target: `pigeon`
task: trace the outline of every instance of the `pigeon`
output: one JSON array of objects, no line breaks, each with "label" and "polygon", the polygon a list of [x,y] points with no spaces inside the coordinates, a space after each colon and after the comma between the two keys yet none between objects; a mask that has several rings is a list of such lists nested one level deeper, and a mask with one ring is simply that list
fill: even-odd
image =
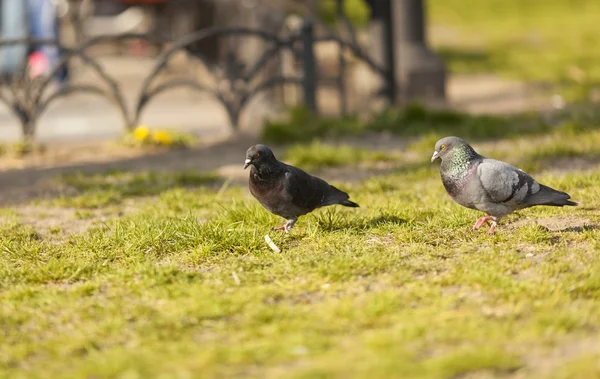
[{"label": "pigeon", "polygon": [[319,178],[308,174],[300,169],[278,161],[271,150],[266,146],[259,144],[248,148],[243,169],[252,166],[249,177],[249,188],[252,195],[270,212],[286,219],[285,225],[272,229],[283,231],[287,234],[294,225],[299,217],[321,207],[338,204],[349,207],[359,207],[359,205],[349,200],[349,195]]},{"label": "pigeon", "polygon": [[466,141],[458,137],[451,136],[440,139],[436,144],[431,162],[441,158],[440,172],[443,185],[452,199],[462,206],[487,213],[486,217],[479,218],[473,226],[473,230],[477,230],[489,221],[493,221],[488,233],[493,234],[497,225],[501,218],[517,210],[538,205],[555,206],[577,206],[576,202],[570,201],[570,195],[538,183],[527,173],[504,162],[480,156]]}]

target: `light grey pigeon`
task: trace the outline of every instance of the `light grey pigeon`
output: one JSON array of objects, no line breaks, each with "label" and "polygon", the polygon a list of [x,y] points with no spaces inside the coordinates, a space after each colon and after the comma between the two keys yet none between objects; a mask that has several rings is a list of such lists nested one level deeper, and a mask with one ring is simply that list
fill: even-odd
[{"label": "light grey pigeon", "polygon": [[349,195],[319,178],[310,175],[300,169],[278,161],[271,150],[266,146],[260,144],[250,147],[247,151],[244,169],[252,165],[249,177],[249,189],[253,196],[269,211],[288,220],[284,225],[272,230],[284,230],[287,234],[297,221],[298,217],[306,214],[317,208],[337,204],[349,207],[359,207],[359,205],[349,200]]},{"label": "light grey pigeon", "polygon": [[466,207],[484,212],[489,216],[479,218],[473,226],[473,230],[477,230],[484,224],[491,220],[492,224],[488,232],[492,235],[500,219],[516,210],[538,205],[555,206],[574,206],[578,204],[569,200],[571,195],[540,184],[522,170],[500,161],[481,156],[465,141],[458,137],[451,136],[440,139],[436,144],[431,162],[441,158],[440,173],[444,187],[453,200]]}]

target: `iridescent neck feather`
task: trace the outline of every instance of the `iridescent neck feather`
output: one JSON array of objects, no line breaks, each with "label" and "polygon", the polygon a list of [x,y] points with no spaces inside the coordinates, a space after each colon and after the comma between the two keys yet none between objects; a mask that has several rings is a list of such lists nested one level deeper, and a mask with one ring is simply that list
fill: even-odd
[{"label": "iridescent neck feather", "polygon": [[455,180],[464,177],[468,172],[469,166],[474,162],[478,160],[481,156],[475,152],[471,146],[466,144],[464,145],[455,146],[443,159],[440,167],[443,176],[450,177]]}]

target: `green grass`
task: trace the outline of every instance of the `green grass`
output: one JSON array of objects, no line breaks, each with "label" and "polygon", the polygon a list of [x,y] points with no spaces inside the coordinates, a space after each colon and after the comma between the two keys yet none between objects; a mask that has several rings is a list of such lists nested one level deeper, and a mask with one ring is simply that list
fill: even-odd
[{"label": "green grass", "polygon": [[[459,135],[465,138],[474,139],[488,139],[546,132],[552,129],[550,124],[535,114],[524,114],[509,116],[475,116],[451,110],[437,110],[427,109],[416,102],[401,109],[395,108],[388,108],[367,119],[362,119],[356,116],[349,116],[341,118],[325,117],[313,115],[305,107],[298,107],[290,109],[286,119],[267,122],[262,134],[262,138],[266,143],[285,144],[309,142],[321,139],[352,138],[357,138],[369,133],[388,132],[398,136],[422,138],[426,135],[439,137],[449,135]],[[595,128],[598,117],[595,113],[590,117],[581,120],[578,124],[589,125],[591,119]],[[569,121],[574,116],[568,115]],[[560,116],[561,121],[566,117]]]},{"label": "green grass", "polygon": [[169,188],[198,186],[213,182],[219,179],[213,174],[200,174],[193,172],[157,173],[152,171],[133,173],[117,171],[113,171],[100,175],[85,176],[80,173],[62,176],[57,182],[63,188],[76,191],[78,196],[61,196],[52,202],[57,205],[78,208],[97,208],[109,205],[116,205],[133,196],[147,196],[157,194]]},{"label": "green grass", "polygon": [[[435,164],[428,163],[432,146],[416,144],[407,152],[381,155],[396,157],[394,173],[360,180],[330,180],[348,192],[361,208],[328,207],[301,218],[288,236],[269,231],[283,221],[262,209],[243,186],[212,186],[213,176],[195,173],[141,173],[109,172],[103,175],[75,175],[57,179],[57,187],[72,186],[59,201],[31,206],[44,215],[50,206],[77,210],[76,216],[47,232],[26,221],[19,206],[0,211],[0,377],[15,378],[237,378],[591,378],[599,376],[600,342],[600,170],[549,172],[556,153],[595,162],[600,136],[596,130],[571,126],[558,127],[548,134],[475,142],[482,154],[532,168],[540,182],[568,191],[582,206],[575,208],[534,208],[506,217],[493,237],[470,229],[479,213],[456,206],[444,192]],[[332,161],[314,158],[321,148],[329,157],[340,153],[350,171],[364,169],[353,155],[378,156],[373,150],[316,144],[308,145],[306,154],[298,147],[287,150],[284,157],[315,168],[330,165]],[[105,216],[85,232],[70,233],[70,224],[93,221],[101,210]],[[283,252],[274,254],[262,239],[268,232]],[[120,217],[125,204],[132,210]]]},{"label": "green grass", "polygon": [[390,162],[398,160],[399,156],[382,151],[376,151],[344,145],[334,145],[315,141],[307,145],[305,144],[297,144],[289,148],[283,158],[291,164],[301,167],[307,170],[312,170],[320,168],[328,167],[372,165],[381,162]]},{"label": "green grass", "polygon": [[412,104],[402,109],[389,108],[366,122],[365,126],[367,130],[377,132],[390,132],[398,136],[419,137],[429,134],[434,134],[438,136],[457,135],[472,139],[488,139],[527,134],[542,133],[551,130],[550,126],[537,115],[533,114],[526,114],[507,116],[470,115],[452,110],[433,110],[427,109],[417,104]]},{"label": "green grass", "polygon": [[300,142],[310,142],[316,138],[329,137],[355,136],[364,133],[365,129],[364,123],[355,116],[351,116],[339,118],[329,117],[318,117],[314,115],[305,107],[295,107],[290,109],[286,119],[266,122],[262,134],[262,138],[266,143],[285,144]]},{"label": "green grass", "polygon": [[469,73],[486,72],[496,73],[517,79],[537,81],[551,84],[570,99],[588,99],[591,88],[600,88],[600,43],[598,38],[597,17],[600,12],[600,3],[594,0],[549,0],[545,1],[529,0],[485,0],[474,2],[467,2],[459,0],[429,0],[428,7],[431,24],[441,30],[433,36],[439,35],[439,40],[433,37],[432,42],[439,53],[445,58],[453,72]]}]

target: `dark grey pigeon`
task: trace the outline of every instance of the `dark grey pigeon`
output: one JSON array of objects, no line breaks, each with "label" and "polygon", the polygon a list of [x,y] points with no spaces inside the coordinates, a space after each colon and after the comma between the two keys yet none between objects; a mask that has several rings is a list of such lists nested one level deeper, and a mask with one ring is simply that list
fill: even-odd
[{"label": "dark grey pigeon", "polygon": [[259,144],[251,147],[247,150],[244,168],[252,166],[249,177],[249,189],[253,196],[269,211],[288,220],[284,225],[272,230],[284,230],[287,234],[299,217],[321,207],[338,204],[350,207],[359,207],[359,205],[349,200],[348,194],[330,185],[322,179],[310,175],[298,168],[288,165],[277,160],[271,150],[266,146]]},{"label": "dark grey pigeon", "polygon": [[506,163],[481,156],[463,139],[456,137],[444,137],[437,142],[431,161],[441,158],[440,172],[443,184],[446,190],[453,200],[466,207],[487,213],[489,216],[479,218],[472,228],[476,230],[491,219],[492,223],[488,233],[493,233],[500,219],[516,210],[538,205],[555,206],[574,206],[578,204],[569,200],[571,195],[540,184],[525,172]]}]

